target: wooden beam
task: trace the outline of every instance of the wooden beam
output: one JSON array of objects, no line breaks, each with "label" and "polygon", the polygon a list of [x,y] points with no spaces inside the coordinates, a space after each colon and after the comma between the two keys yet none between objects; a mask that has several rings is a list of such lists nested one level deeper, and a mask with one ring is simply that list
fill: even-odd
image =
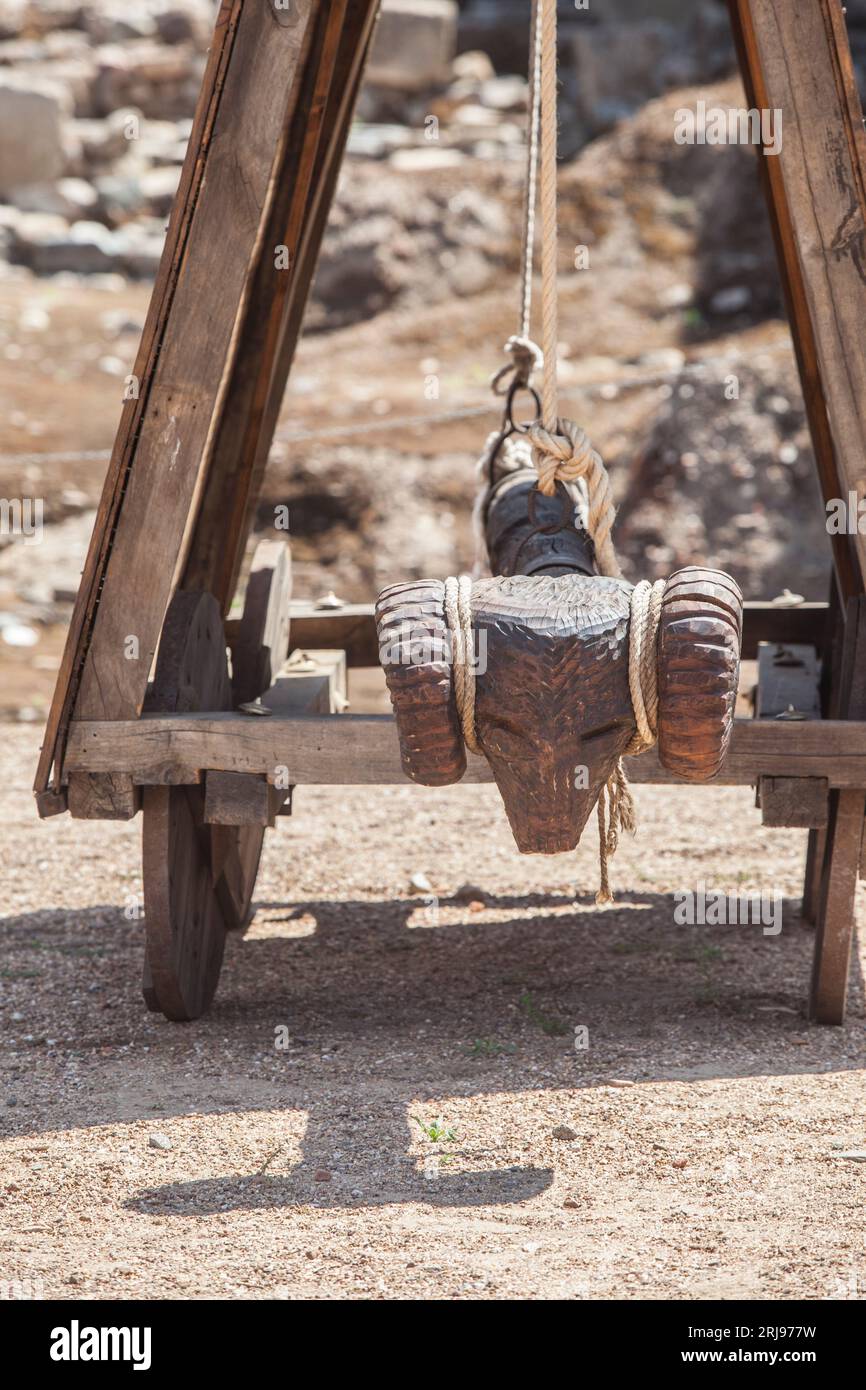
[{"label": "wooden beam", "polygon": [[[855,914],[856,885],[861,862],[866,796],[862,782],[855,787],[832,790],[829,797],[828,816],[820,878],[814,907],[816,928],[810,1001],[810,1015],[822,1024],[840,1024],[844,1021]],[[866,595],[850,599],[847,607],[838,704],[840,713],[853,721],[866,719]],[[851,723],[843,726],[851,730],[862,725]]]},{"label": "wooden beam", "polygon": [[755,714],[758,719],[796,718],[803,720],[820,719],[820,670],[814,646],[806,644],[761,642],[758,651],[758,679]]},{"label": "wooden beam", "polygon": [[[273,200],[263,224],[264,255],[259,260],[240,322],[237,367],[222,401],[198,516],[185,564],[183,585],[213,591],[227,612],[232,599],[294,353],[348,131],[367,48],[380,0],[329,0],[316,14],[315,63],[310,64],[297,120],[289,129],[277,162]],[[284,247],[288,269],[275,266],[274,248]]]},{"label": "wooden beam", "polygon": [[[307,650],[339,648],[344,649],[349,669],[379,666],[379,649],[375,621],[375,606],[371,604],[347,604],[335,609],[324,609],[307,600],[293,600],[290,606],[292,644]],[[742,659],[756,659],[759,642],[782,642],[811,645],[821,651],[825,644],[829,605],[823,602],[810,602],[791,607],[765,601],[749,601],[744,604]],[[238,620],[230,619],[225,626],[230,637]]]},{"label": "wooden beam", "polygon": [[[79,771],[130,771],[138,784],[158,784],[174,780],[196,780],[201,769],[214,768],[272,776],[275,766],[289,766],[292,783],[316,785],[371,785],[403,782],[396,728],[390,715],[362,715],[286,717],[227,714],[154,715],[131,721],[80,721],[71,726],[64,774]],[[715,785],[754,785],[761,775],[826,777],[831,788],[866,787],[866,722],[824,721],[798,722],[735,720],[731,748]],[[628,761],[628,776],[635,782],[682,783],[661,768],[653,750]],[[490,782],[493,776],[485,759],[471,756],[464,782]]]},{"label": "wooden beam", "polygon": [[[866,165],[866,144],[842,5],[836,0],[729,0],[748,103],[755,109],[781,112],[781,152],[758,157],[765,185],[822,492],[825,500],[866,495],[866,358],[862,352],[866,299],[866,201],[863,170]],[[843,601],[866,589],[866,536],[831,535],[834,565]]]},{"label": "wooden beam", "polygon": [[56,804],[42,796],[53,777],[55,792],[59,789],[63,743],[87,650],[118,515],[124,497],[141,422],[148,401],[190,237],[191,226],[206,169],[240,18],[242,0],[223,0],[219,10],[181,177],[174,203],[160,265],[134,367],[134,375],[140,383],[139,397],[124,404],[69,628],[45,733],[34,785],[40,815],[56,812]]},{"label": "wooden beam", "polygon": [[[243,5],[206,165],[173,300],[135,446],[133,463],[110,554],[74,713],[75,718],[129,717],[140,712],[203,460],[208,448],[215,411],[239,363],[236,321],[261,260],[275,253],[260,240],[273,197],[275,153],[303,98],[315,20],[321,7],[312,0],[295,0],[293,25],[280,24],[269,5]],[[138,640],[138,659],[123,659],[130,634]],[[282,177],[291,179],[292,170],[281,168]]]}]

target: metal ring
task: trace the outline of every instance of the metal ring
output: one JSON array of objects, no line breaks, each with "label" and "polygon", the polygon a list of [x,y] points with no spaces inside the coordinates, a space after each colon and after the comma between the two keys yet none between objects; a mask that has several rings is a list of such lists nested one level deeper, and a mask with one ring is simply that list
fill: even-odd
[{"label": "metal ring", "polygon": [[[514,432],[525,434],[539,421],[541,414],[541,399],[533,387],[515,381],[509,389],[506,400],[505,418]],[[532,397],[535,407],[535,414],[533,418],[524,422],[516,421],[513,414],[515,398],[520,391],[524,391]]]}]

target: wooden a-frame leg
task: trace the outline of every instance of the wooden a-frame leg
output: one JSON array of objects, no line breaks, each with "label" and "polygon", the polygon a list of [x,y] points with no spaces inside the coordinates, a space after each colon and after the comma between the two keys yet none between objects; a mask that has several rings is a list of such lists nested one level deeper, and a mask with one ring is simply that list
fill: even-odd
[{"label": "wooden a-frame leg", "polygon": [[817,899],[816,932],[810,1002],[810,1018],[822,1024],[840,1024],[844,1021],[851,950],[853,937],[855,896],[866,806],[866,793],[858,789],[831,792],[826,840]]},{"label": "wooden a-frame leg", "polygon": [[813,829],[808,832],[808,839],[802,903],[802,917],[805,922],[813,925],[816,921],[819,909],[821,881],[827,836],[827,829]]},{"label": "wooden a-frame leg", "polygon": [[[853,936],[855,894],[859,870],[866,804],[866,790],[862,789],[831,790],[825,843],[815,913],[816,932],[809,1016],[819,1023],[840,1024],[844,1021],[848,974]],[[839,682],[830,703],[831,713],[837,717],[862,720],[866,715],[866,595],[857,595],[847,603]]]}]

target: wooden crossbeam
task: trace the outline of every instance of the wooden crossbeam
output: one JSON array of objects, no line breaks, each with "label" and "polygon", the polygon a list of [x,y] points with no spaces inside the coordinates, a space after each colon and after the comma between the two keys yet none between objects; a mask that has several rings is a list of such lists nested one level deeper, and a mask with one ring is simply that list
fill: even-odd
[{"label": "wooden crossbeam", "polygon": [[[406,782],[400,761],[395,721],[388,715],[265,717],[226,713],[144,717],[140,720],[109,722],[77,721],[71,728],[64,771],[130,771],[137,784],[198,781],[200,769],[209,767],[272,776],[275,767],[288,767],[293,784],[368,785]],[[752,785],[762,776],[826,777],[831,788],[866,788],[866,723],[838,721],[789,722],[738,720],[734,725],[731,747],[715,785]],[[628,761],[629,777],[636,782],[678,783],[680,779],[662,769],[653,750]],[[489,782],[493,774],[485,759],[472,757],[464,782]]]}]

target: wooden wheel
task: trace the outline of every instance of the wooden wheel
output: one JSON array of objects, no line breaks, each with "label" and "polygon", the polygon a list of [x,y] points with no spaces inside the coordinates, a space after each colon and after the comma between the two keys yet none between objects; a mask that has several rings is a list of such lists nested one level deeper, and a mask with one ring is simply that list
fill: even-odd
[{"label": "wooden wheel", "polygon": [[[229,895],[221,889],[222,867],[215,873],[211,827],[203,823],[204,787],[197,785],[145,787],[143,802],[143,873],[146,935],[146,957],[143,991],[147,1006],[173,1020],[189,1020],[200,1016],[208,1008],[217,987],[227,929],[236,923]],[[230,709],[231,693],[222,618],[217,602],[210,594],[180,591],[173,598],[165,619],[154,681],[146,706],[148,712]],[[229,828],[235,839],[241,832]]]}]

